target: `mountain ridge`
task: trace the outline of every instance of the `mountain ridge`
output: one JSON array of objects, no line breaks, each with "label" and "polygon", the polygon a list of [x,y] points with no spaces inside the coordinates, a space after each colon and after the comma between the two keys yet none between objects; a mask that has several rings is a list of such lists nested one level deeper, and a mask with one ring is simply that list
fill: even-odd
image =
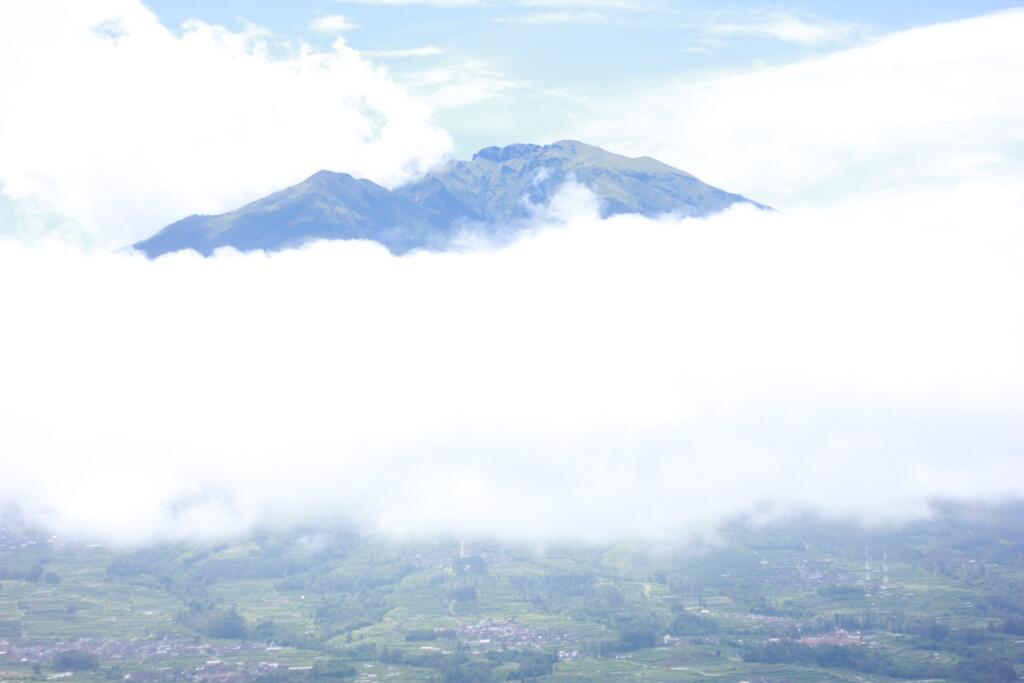
[{"label": "mountain ridge", "polygon": [[347,173],[321,170],[300,182],[249,203],[233,211],[216,215],[192,215],[170,224],[152,236],[132,246],[150,257],[189,248],[207,256],[219,247],[233,247],[242,251],[284,249],[319,239],[370,239],[383,244],[396,255],[419,249],[444,249],[467,224],[483,230],[528,219],[538,206],[544,205],[570,179],[590,188],[601,202],[601,216],[629,213],[653,216],[671,213],[683,216],[706,216],[743,201],[764,209],[768,207],[704,183],[694,176],[650,157],[629,158],[576,140],[562,140],[545,146],[525,143],[482,148],[469,160],[449,160],[415,181],[390,190],[366,179],[356,178]]}]

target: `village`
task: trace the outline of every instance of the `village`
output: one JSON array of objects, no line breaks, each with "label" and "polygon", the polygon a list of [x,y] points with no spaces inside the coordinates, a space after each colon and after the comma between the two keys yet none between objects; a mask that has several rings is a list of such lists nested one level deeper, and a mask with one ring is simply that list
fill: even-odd
[{"label": "village", "polygon": [[[286,663],[274,657],[284,649],[277,646],[253,642],[198,642],[180,639],[148,639],[110,640],[83,638],[70,641],[61,641],[50,643],[34,643],[17,640],[0,640],[0,663],[29,668],[36,672],[49,671],[48,678],[65,677],[73,672],[53,671],[53,664],[60,661],[61,655],[69,652],[96,658],[106,664],[125,681],[169,681],[174,680],[240,682],[255,680],[262,675],[279,670],[304,670],[312,667]],[[189,662],[187,666],[170,667],[168,661]]]}]

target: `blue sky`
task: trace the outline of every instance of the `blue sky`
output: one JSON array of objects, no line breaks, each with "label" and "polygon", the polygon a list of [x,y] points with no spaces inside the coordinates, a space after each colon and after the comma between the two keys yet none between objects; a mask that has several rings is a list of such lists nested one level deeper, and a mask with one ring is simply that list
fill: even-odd
[{"label": "blue sky", "polygon": [[[816,1],[785,4],[745,0],[728,3],[655,0],[441,0],[439,4],[406,0],[300,0],[284,3],[267,0],[152,0],[148,4],[168,27],[176,28],[192,17],[238,30],[247,22],[270,29],[276,36],[327,46],[335,35],[314,31],[310,23],[320,17],[341,15],[355,26],[342,33],[348,44],[386,67],[414,92],[420,92],[425,72],[470,84],[461,103],[438,108],[437,121],[453,134],[457,153],[468,154],[485,145],[547,140],[573,125],[588,102],[619,96],[663,79],[746,69],[756,65],[785,63],[845,47],[885,33],[978,15],[1020,4],[1001,0],[938,0],[926,2],[863,1],[859,2]],[[429,54],[399,58],[384,53],[418,49]],[[781,22],[805,32],[787,35]]]}]

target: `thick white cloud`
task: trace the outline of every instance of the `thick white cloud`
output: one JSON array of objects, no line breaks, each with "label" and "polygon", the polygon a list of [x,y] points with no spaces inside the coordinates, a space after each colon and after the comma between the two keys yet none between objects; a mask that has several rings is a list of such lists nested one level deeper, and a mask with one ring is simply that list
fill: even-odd
[{"label": "thick white cloud", "polygon": [[572,192],[555,203],[565,220],[503,249],[393,257],[373,243],[335,242],[272,255],[225,252],[207,260],[186,252],[152,261],[130,255],[0,244],[0,291],[20,293],[0,299],[0,415],[0,452],[5,453],[0,495],[58,530],[122,540],[235,531],[259,522],[352,520],[391,533],[457,532],[520,539],[668,538],[752,509],[812,509],[864,519],[900,519],[923,512],[933,496],[987,497],[1024,494],[1024,354],[1023,200],[1019,191],[996,184],[966,184],[954,191],[921,191],[784,214],[741,208],[706,220],[656,221],[627,216],[601,222]]},{"label": "thick white cloud", "polygon": [[223,211],[297,181],[324,167],[393,184],[439,159],[450,150],[450,136],[430,123],[428,107],[411,98],[386,75],[339,41],[327,52],[283,44],[255,27],[239,33],[197,22],[186,25],[180,35],[166,28],[137,0],[44,0],[36,3],[0,3],[0,187],[32,215],[70,225],[101,245],[119,245],[147,236],[170,221],[192,214]]},{"label": "thick white cloud", "polygon": [[894,188],[948,186],[968,178],[1019,177],[1024,174],[1024,66],[1024,9],[889,34],[854,48],[784,66],[769,66],[742,73],[644,85],[644,89],[604,104],[569,135],[618,150],[651,155],[694,173],[712,183],[779,207],[824,204],[862,193]]}]

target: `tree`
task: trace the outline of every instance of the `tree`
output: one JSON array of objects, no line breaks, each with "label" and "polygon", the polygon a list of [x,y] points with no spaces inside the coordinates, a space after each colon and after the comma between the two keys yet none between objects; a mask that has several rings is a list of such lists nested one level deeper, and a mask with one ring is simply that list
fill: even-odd
[{"label": "tree", "polygon": [[653,647],[657,644],[657,632],[653,626],[647,625],[635,625],[621,631],[617,645],[620,651],[627,652],[639,649]]},{"label": "tree", "polygon": [[671,635],[678,636],[699,636],[712,635],[718,633],[719,629],[718,625],[713,619],[697,614],[682,610],[677,615],[668,630]]},{"label": "tree", "polygon": [[270,619],[265,619],[256,624],[252,635],[257,639],[263,641],[269,641],[273,639],[275,632],[275,623]]},{"label": "tree", "polygon": [[245,619],[237,611],[236,607],[231,607],[213,612],[206,619],[204,631],[208,637],[224,639],[245,639],[247,631],[247,625]]},{"label": "tree", "polygon": [[450,597],[455,600],[460,602],[475,601],[477,598],[476,586],[468,585],[470,586],[464,586],[453,589],[450,593]]},{"label": "tree", "polygon": [[56,671],[79,671],[94,670],[99,668],[99,661],[96,655],[89,653],[76,650],[67,650],[57,654],[54,660],[53,667]]},{"label": "tree", "polygon": [[516,671],[509,672],[507,676],[509,680],[515,680],[524,681],[545,676],[552,673],[557,662],[557,656],[547,653],[523,653],[519,659],[519,665]]},{"label": "tree", "polygon": [[314,666],[312,672],[312,677],[318,679],[324,679],[335,680],[341,678],[346,678],[355,677],[358,672],[354,667],[342,660],[336,659],[328,659],[328,660],[317,662]]}]

